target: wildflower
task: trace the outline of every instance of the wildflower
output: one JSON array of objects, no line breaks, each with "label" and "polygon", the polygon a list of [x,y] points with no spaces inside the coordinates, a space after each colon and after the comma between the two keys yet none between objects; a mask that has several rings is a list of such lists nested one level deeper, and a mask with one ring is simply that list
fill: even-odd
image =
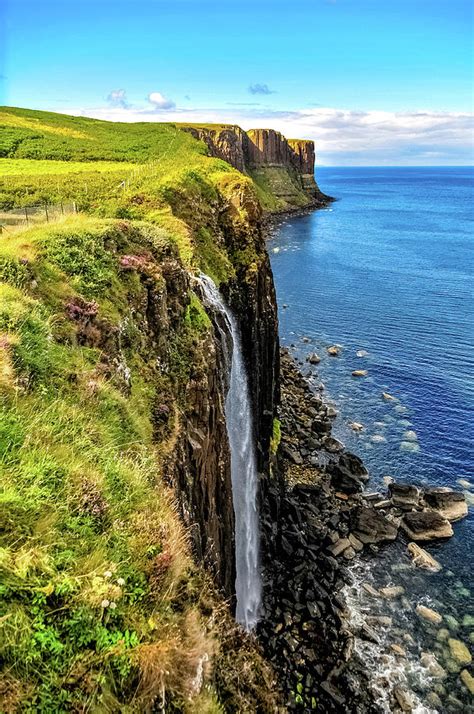
[{"label": "wildflower", "polygon": [[103,579],[108,579],[112,577],[112,572],[110,571],[105,571],[103,577],[105,578]]},{"label": "wildflower", "polygon": [[103,599],[101,602],[101,607],[105,609],[106,608],[110,605],[110,601],[107,599]]},{"label": "wildflower", "polygon": [[110,602],[109,608],[112,609],[116,609],[117,605],[114,601]]},{"label": "wildflower", "polygon": [[120,577],[117,579],[117,583],[119,586],[123,586],[125,585],[125,581],[124,578]]}]

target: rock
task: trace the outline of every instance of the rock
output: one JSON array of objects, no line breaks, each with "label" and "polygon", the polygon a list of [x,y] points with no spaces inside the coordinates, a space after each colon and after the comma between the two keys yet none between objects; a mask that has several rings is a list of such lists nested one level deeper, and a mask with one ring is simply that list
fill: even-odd
[{"label": "rock", "polygon": [[440,642],[447,642],[448,638],[449,638],[450,634],[449,630],[446,628],[442,628],[437,632],[436,639]]},{"label": "rock", "polygon": [[341,347],[338,345],[333,345],[326,348],[327,353],[331,356],[339,356],[339,355],[341,351]]},{"label": "rock", "polygon": [[303,459],[298,452],[291,449],[285,445],[282,449],[284,456],[293,463],[297,465],[303,465]]},{"label": "rock", "polygon": [[350,428],[354,431],[359,432],[363,430],[364,428],[363,424],[356,422],[349,422],[348,424]]},{"label": "rock", "polygon": [[351,528],[354,532],[354,534],[362,543],[374,543],[395,540],[398,530],[397,526],[376,510],[370,507],[361,506],[354,509],[351,515]]},{"label": "rock", "polygon": [[395,687],[393,691],[394,697],[400,708],[404,712],[412,712],[414,706],[412,697],[409,693],[399,687]]},{"label": "rock", "polygon": [[411,541],[406,548],[412,559],[414,564],[420,568],[436,572],[440,571],[442,568],[441,564],[437,561],[425,550],[415,543]]},{"label": "rock", "polygon": [[416,432],[413,430],[408,430],[404,432],[404,440],[409,441],[417,441],[418,439]]},{"label": "rock", "polygon": [[359,552],[363,550],[363,543],[358,539],[351,533],[350,533],[348,537],[351,544],[351,545],[355,551]]},{"label": "rock", "polygon": [[312,618],[316,619],[321,617],[321,611],[317,604],[314,602],[307,602],[306,605],[309,612]]},{"label": "rock", "polygon": [[386,437],[380,434],[373,434],[375,435],[371,436],[371,441],[374,443],[386,443],[387,440]]},{"label": "rock", "polygon": [[406,655],[406,650],[401,646],[397,644],[392,644],[391,643],[390,648],[396,655],[405,657]]},{"label": "rock", "polygon": [[372,586],[368,583],[364,583],[363,582],[362,587],[365,591],[366,592],[372,596],[378,598],[380,597],[380,593]]},{"label": "rock", "polygon": [[431,676],[437,679],[444,679],[448,676],[446,672],[441,666],[435,656],[431,653],[423,652],[420,659],[421,664],[426,668]]},{"label": "rock", "polygon": [[333,453],[337,453],[343,451],[344,445],[338,440],[331,436],[327,436],[324,441],[324,447],[328,452]]},{"label": "rock", "polygon": [[337,489],[346,493],[352,494],[362,491],[364,484],[368,481],[369,477],[368,472],[360,458],[349,452],[343,452],[336,464],[331,464],[326,468],[331,477],[331,484]]},{"label": "rock", "polygon": [[468,510],[466,499],[463,493],[454,491],[446,491],[439,489],[430,489],[424,491],[423,498],[428,507],[438,512],[450,521],[455,521],[467,516]]},{"label": "rock", "polygon": [[474,695],[474,678],[469,672],[467,669],[462,670],[462,671],[460,675],[460,679],[471,694]]},{"label": "rock", "polygon": [[469,480],[461,478],[457,480],[457,483],[463,488],[468,490],[473,488],[473,485]]},{"label": "rock", "polygon": [[386,616],[369,616],[365,619],[369,625],[373,627],[381,626],[382,627],[391,627],[393,623],[392,617]]},{"label": "rock", "polygon": [[449,538],[453,535],[453,530],[449,521],[439,513],[435,511],[425,511],[421,512],[416,512],[408,513],[404,515],[400,525],[411,540],[416,541],[426,541]]},{"label": "rock", "polygon": [[352,560],[355,557],[356,553],[356,552],[352,546],[350,546],[344,551],[343,556],[344,558],[348,560]]},{"label": "rock", "polygon": [[423,605],[417,605],[416,610],[417,614],[424,619],[434,624],[440,624],[443,618],[440,614],[435,611],[434,610]]},{"label": "rock", "polygon": [[462,665],[469,665],[472,661],[472,656],[469,650],[465,644],[461,641],[453,638],[449,638],[448,643],[450,650],[452,656],[455,661]]},{"label": "rock", "polygon": [[393,504],[398,507],[412,509],[410,508],[418,506],[420,491],[416,486],[403,484],[395,482],[391,482],[388,486],[389,497],[391,498]]},{"label": "rock", "polygon": [[328,548],[332,555],[336,557],[340,554],[347,548],[351,546],[350,540],[347,538],[342,538],[337,541]]},{"label": "rock", "polygon": [[457,631],[459,628],[459,624],[458,620],[451,615],[447,614],[449,615],[445,615],[445,620],[449,629],[452,631]]},{"label": "rock", "polygon": [[420,451],[420,447],[418,443],[417,442],[409,441],[405,441],[407,440],[400,442],[400,447],[399,445],[400,450],[407,451],[415,453]]},{"label": "rock", "polygon": [[386,509],[386,508],[391,506],[392,502],[389,500],[382,500],[373,504],[373,507],[378,510],[381,509]]},{"label": "rock", "polygon": [[405,590],[402,586],[393,586],[389,587],[380,588],[379,591],[385,598],[390,599],[394,599],[399,597],[404,594]]},{"label": "rock", "polygon": [[382,392],[382,398],[387,401],[396,401],[396,398],[390,394],[386,392]]},{"label": "rock", "polygon": [[363,623],[358,630],[357,634],[360,638],[365,640],[376,644],[380,644],[380,640],[377,634],[374,629],[370,627],[367,623]]},{"label": "rock", "polygon": [[356,356],[360,358],[365,357],[366,357],[369,355],[368,351],[364,350],[359,350],[356,352]]},{"label": "rock", "polygon": [[367,376],[368,372],[369,371],[365,370],[361,369],[362,370],[356,370],[352,371],[352,376],[355,377],[362,377]]},{"label": "rock", "polygon": [[443,705],[442,701],[436,692],[432,691],[427,694],[426,699],[427,703],[437,711],[441,711],[443,707]]},{"label": "rock", "polygon": [[321,360],[321,359],[317,353],[311,353],[306,359],[306,361],[313,365],[319,364]]}]

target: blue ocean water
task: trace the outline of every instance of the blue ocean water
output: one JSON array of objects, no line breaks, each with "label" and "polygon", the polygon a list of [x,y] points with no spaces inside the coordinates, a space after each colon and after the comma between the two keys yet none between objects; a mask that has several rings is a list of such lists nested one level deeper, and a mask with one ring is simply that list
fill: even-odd
[{"label": "blue ocean water", "polygon": [[[326,397],[339,411],[334,434],[365,461],[371,473],[370,488],[382,488],[384,475],[415,483],[462,488],[458,479],[470,480],[473,485],[467,492],[472,504],[474,491],[474,300],[473,296],[474,248],[474,172],[472,168],[319,168],[317,177],[321,190],[339,199],[326,209],[285,219],[275,230],[268,243],[278,296],[281,340],[302,360],[314,350],[322,357],[315,379],[324,383]],[[429,589],[436,603],[460,621],[472,606],[471,586],[474,561],[474,514],[471,506],[469,517],[454,525],[455,535],[449,542],[428,548],[443,565],[443,574],[422,582],[419,587]],[[335,343],[342,346],[340,357],[328,357],[325,347]],[[350,374],[357,369],[366,369],[367,377],[355,378]],[[365,426],[358,434],[348,425],[355,421]],[[389,401],[382,398],[383,391],[397,398]],[[310,339],[310,345],[302,341],[303,336]],[[356,356],[363,349],[367,356]]]}]

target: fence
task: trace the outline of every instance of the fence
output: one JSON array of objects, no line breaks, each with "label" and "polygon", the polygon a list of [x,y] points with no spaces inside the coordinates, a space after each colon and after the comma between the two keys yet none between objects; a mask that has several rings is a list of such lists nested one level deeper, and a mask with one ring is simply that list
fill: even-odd
[{"label": "fence", "polygon": [[26,227],[46,222],[54,221],[65,215],[77,213],[76,202],[62,203],[57,204],[44,204],[11,209],[9,210],[0,210],[0,232],[5,229],[20,227]]}]

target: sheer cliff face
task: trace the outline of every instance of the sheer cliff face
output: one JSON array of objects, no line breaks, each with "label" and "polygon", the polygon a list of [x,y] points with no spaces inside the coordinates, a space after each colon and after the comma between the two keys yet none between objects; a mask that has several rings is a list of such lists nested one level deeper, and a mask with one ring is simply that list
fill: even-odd
[{"label": "sheer cliff face", "polygon": [[[234,519],[230,470],[230,458],[224,410],[227,381],[220,331],[214,323],[210,330],[195,338],[189,361],[190,374],[182,395],[177,436],[173,452],[168,460],[166,472],[177,493],[180,510],[193,541],[196,556],[210,568],[217,581],[230,598],[234,595],[235,569],[234,544]],[[220,289],[238,319],[253,405],[254,426],[259,472],[264,483],[268,464],[269,446],[278,391],[279,353],[277,312],[273,280],[261,223],[262,212],[247,179],[226,195],[219,195],[215,202],[193,206],[200,215],[200,221],[212,237],[214,246],[230,257],[234,266],[227,280],[221,282]]]},{"label": "sheer cliff face", "polygon": [[280,133],[271,129],[257,129],[244,132],[238,125],[220,128],[198,127],[188,127],[187,130],[207,145],[210,155],[224,160],[242,172],[252,176],[257,180],[263,177],[270,185],[271,193],[286,202],[287,207],[309,205],[320,205],[330,200],[319,189],[314,178],[315,156],[314,142],[307,140],[288,140]]}]

